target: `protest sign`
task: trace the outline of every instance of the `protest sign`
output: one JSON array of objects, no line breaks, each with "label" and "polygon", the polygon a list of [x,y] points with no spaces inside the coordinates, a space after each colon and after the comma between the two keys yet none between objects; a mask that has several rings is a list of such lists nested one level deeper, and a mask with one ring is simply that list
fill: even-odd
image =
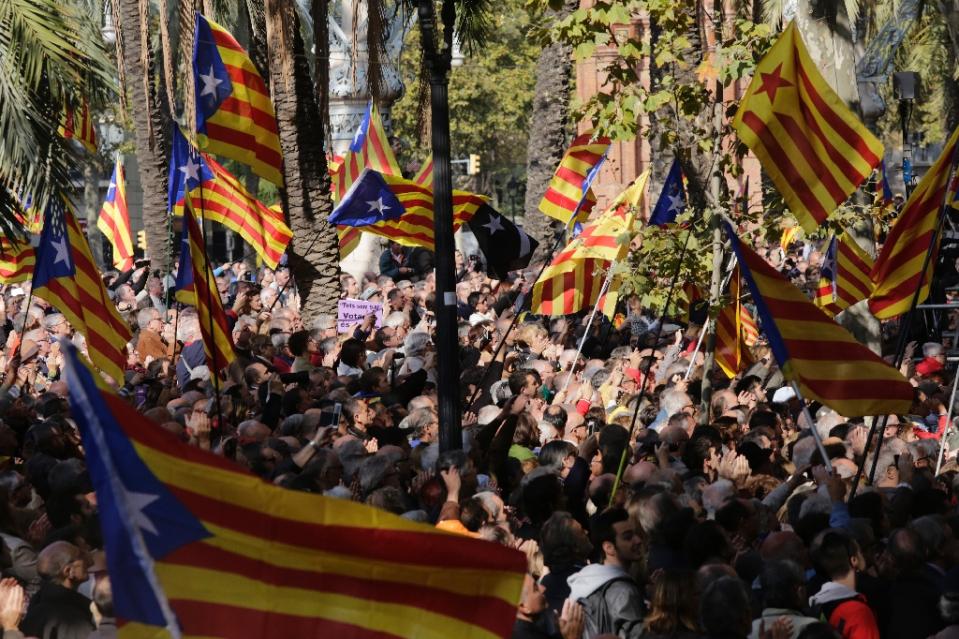
[{"label": "protest sign", "polygon": [[367,315],[371,313],[375,314],[375,328],[380,328],[382,324],[382,305],[381,303],[355,299],[343,299],[338,302],[338,306],[337,329],[339,333],[344,333],[352,331],[354,327],[362,321]]}]

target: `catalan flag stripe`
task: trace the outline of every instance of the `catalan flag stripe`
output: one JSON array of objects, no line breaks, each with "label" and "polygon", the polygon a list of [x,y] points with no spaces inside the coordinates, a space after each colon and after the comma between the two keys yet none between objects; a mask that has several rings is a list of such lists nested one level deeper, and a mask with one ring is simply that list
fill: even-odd
[{"label": "catalan flag stripe", "polygon": [[913,398],[912,387],[901,374],[864,346],[815,305],[799,290],[749,248],[743,244],[727,224],[726,231],[738,260],[743,277],[749,287],[772,351],[787,379],[798,384],[804,397],[819,401],[846,417],[908,412]]},{"label": "catalan flag stripe", "polygon": [[740,274],[737,266],[730,280],[728,293],[730,297],[730,303],[723,307],[716,319],[715,340],[715,351],[714,358],[717,364],[728,378],[733,378],[740,370],[743,362],[741,338],[742,332],[739,297],[740,299]]},{"label": "catalan flag stripe", "polygon": [[96,153],[97,147],[96,132],[87,100],[83,98],[78,109],[65,104],[60,125],[57,132],[65,139],[73,139],[82,144],[86,150],[92,153]]},{"label": "catalan flag stripe", "polygon": [[0,283],[8,284],[26,281],[30,279],[36,263],[35,250],[28,242],[15,238],[0,237]]},{"label": "catalan flag stripe", "polygon": [[757,66],[750,86],[733,121],[733,126],[739,137],[756,155],[803,228],[810,234],[868,178],[873,168],[881,162],[883,146],[845,105],[819,73],[804,44],[795,23],[791,22]]},{"label": "catalan flag stripe", "polygon": [[869,298],[874,288],[869,276],[874,262],[848,233],[844,233],[842,237],[832,239],[827,254],[827,260],[833,263],[828,270],[824,267],[814,301],[814,303],[832,316],[863,300]]}]

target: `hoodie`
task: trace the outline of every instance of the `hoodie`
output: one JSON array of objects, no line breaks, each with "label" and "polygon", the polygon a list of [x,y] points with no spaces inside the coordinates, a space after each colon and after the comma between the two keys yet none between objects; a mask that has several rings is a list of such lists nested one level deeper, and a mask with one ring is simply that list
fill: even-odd
[{"label": "hoodie", "polygon": [[866,602],[865,597],[849,587],[839,583],[830,581],[825,583],[820,590],[809,599],[810,605],[821,612],[823,618],[840,633],[843,639],[879,639],[879,633],[875,617]]},{"label": "hoodie", "polygon": [[644,611],[641,593],[629,574],[619,567],[599,564],[590,564],[566,580],[570,587],[570,598],[582,604],[584,608],[585,619],[583,639],[589,639],[604,634],[612,633],[623,639],[629,639],[641,636]]}]

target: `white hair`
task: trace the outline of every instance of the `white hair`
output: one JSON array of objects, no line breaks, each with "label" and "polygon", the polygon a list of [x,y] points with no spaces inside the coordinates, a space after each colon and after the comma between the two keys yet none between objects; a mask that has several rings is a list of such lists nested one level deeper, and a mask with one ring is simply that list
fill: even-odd
[{"label": "white hair", "polygon": [[667,418],[679,412],[685,407],[689,405],[691,401],[689,395],[685,392],[674,389],[670,389],[663,392],[661,400],[661,406],[664,411]]},{"label": "white hair", "polygon": [[720,479],[715,482],[706,486],[702,492],[702,503],[709,519],[713,519],[717,511],[736,495],[736,490],[734,485],[729,479]]},{"label": "white hair", "polygon": [[415,331],[408,334],[404,341],[404,352],[407,357],[419,356],[425,351],[430,339],[430,335],[422,331]]},{"label": "white hair", "polygon": [[383,322],[383,325],[396,329],[397,328],[401,328],[405,326],[409,323],[408,315],[404,312],[400,311],[394,311],[388,315]]}]

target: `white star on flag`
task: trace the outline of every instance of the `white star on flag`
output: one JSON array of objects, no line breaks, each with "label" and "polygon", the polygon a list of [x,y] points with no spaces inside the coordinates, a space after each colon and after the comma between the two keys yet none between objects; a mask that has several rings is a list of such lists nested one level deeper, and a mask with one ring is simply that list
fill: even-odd
[{"label": "white star on flag", "polygon": [[159,499],[159,496],[147,493],[141,493],[125,490],[123,490],[128,513],[132,518],[134,524],[138,529],[149,532],[156,536],[158,532],[154,524],[143,510],[152,503]]},{"label": "white star on flag", "polygon": [[684,207],[685,205],[681,196],[678,190],[670,195],[669,198],[670,205],[668,210],[671,212],[678,211]]},{"label": "white star on flag", "polygon": [[488,229],[490,236],[494,235],[498,231],[504,230],[499,216],[493,215],[492,214],[489,216],[490,220],[489,223],[482,225],[484,227]]},{"label": "white star on flag", "polygon": [[377,200],[365,202],[370,206],[368,212],[372,212],[376,211],[380,217],[383,217],[384,213],[389,210],[390,207],[384,203],[383,198],[379,197]]},{"label": "white star on flag", "polygon": [[195,161],[191,155],[186,164],[182,165],[180,169],[186,177],[187,181],[191,180],[195,182],[199,182],[199,163]]},{"label": "white star on flag", "polygon": [[200,74],[200,78],[203,83],[203,87],[200,94],[202,96],[209,95],[216,96],[218,86],[224,81],[215,76],[213,65],[211,65],[208,75]]},{"label": "white star on flag", "polygon": [[70,264],[68,248],[69,246],[65,237],[61,236],[59,239],[51,242],[55,248],[56,254],[54,264],[58,264],[63,262],[68,268]]}]

